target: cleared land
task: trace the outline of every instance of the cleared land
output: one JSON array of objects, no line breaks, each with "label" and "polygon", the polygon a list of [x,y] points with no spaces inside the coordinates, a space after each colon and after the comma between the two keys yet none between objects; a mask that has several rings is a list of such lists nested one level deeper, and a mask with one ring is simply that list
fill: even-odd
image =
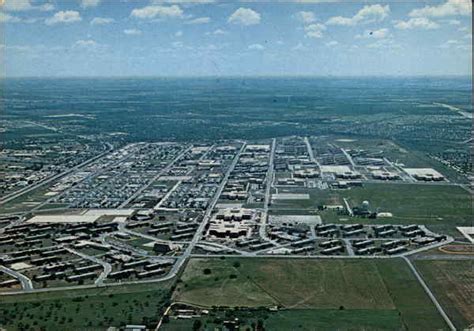
[{"label": "cleared land", "polygon": [[27,330],[31,329],[40,330],[103,330],[112,325],[118,326],[128,324],[155,324],[168,302],[170,294],[171,283],[151,284],[131,285],[98,289],[77,290],[30,294],[0,297],[0,327],[9,330]]},{"label": "cleared land", "polygon": [[[456,226],[470,225],[472,216],[472,198],[469,193],[460,187],[451,185],[407,184],[384,183],[378,184],[369,183],[361,187],[356,187],[346,190],[293,189],[297,193],[307,192],[311,195],[311,200],[274,201],[271,208],[276,215],[285,209],[298,209],[317,210],[317,206],[334,204],[343,205],[343,198],[347,199],[352,206],[358,206],[365,200],[369,200],[371,208],[375,211],[385,211],[393,213],[394,217],[374,220],[357,218],[351,218],[349,222],[390,223],[409,224],[413,223],[429,225],[431,229],[459,236]],[[336,222],[341,218],[348,217],[339,215],[334,211],[324,211],[320,214],[325,222]]]},{"label": "cleared land", "polygon": [[464,329],[474,324],[474,261],[434,260],[415,260],[417,269],[420,271],[424,279],[432,290],[451,319],[458,329]]},{"label": "cleared land", "polygon": [[[398,328],[407,328],[417,330],[428,330],[445,328],[444,322],[427,296],[404,262],[400,260],[303,260],[281,259],[249,259],[228,258],[224,260],[214,259],[194,259],[190,261],[173,296],[173,300],[203,307],[222,306],[234,307],[241,306],[253,307],[264,306],[279,306],[293,310],[310,309],[316,312],[323,310],[371,311],[377,316],[376,312],[391,311],[400,316]],[[370,319],[353,327],[357,329],[368,327],[374,320]],[[339,325],[335,319],[331,327],[336,329]],[[296,318],[292,323],[300,319]]]}]

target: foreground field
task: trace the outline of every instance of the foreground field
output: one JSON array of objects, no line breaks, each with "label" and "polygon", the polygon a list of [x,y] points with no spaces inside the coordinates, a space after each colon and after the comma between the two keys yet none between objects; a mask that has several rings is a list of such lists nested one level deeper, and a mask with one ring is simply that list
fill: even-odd
[{"label": "foreground field", "polygon": [[425,280],[436,296],[458,329],[465,329],[474,325],[474,263],[472,260],[468,261],[444,260],[416,260],[416,266],[422,274]]},{"label": "foreground field", "polygon": [[[221,327],[221,321],[224,319],[238,318],[240,323],[240,330],[246,330],[253,329],[258,325],[262,325],[267,330],[305,330],[309,331],[318,330],[353,330],[357,329],[372,330],[394,330],[401,329],[401,322],[398,313],[394,310],[329,310],[294,309],[275,312],[256,312],[254,311],[245,313],[241,311],[211,312],[209,316],[204,317],[200,321],[203,330],[214,330]],[[171,320],[167,323],[163,325],[163,331],[171,331],[192,330],[197,320],[187,320]]]},{"label": "foreground field", "polygon": [[[309,309],[317,313],[323,310],[365,311],[372,317],[353,325],[357,329],[370,328],[379,311],[392,311],[399,317],[393,329],[406,328],[416,330],[443,329],[445,325],[435,308],[404,262],[400,260],[309,260],[275,259],[247,259],[228,258],[224,259],[194,259],[190,261],[173,296],[173,300],[203,307],[221,306],[240,307],[278,306],[288,309]],[[288,323],[296,323],[299,319],[298,314],[292,315],[291,310],[280,317],[291,316]],[[338,320],[332,320],[335,324],[328,326],[335,328],[340,327]]]},{"label": "foreground field", "polygon": [[156,325],[156,324],[169,300],[171,283],[164,284],[151,284],[135,285],[97,289],[77,290],[30,294],[0,297],[0,329],[15,330],[103,330],[110,326],[118,326],[128,324],[145,324]]}]

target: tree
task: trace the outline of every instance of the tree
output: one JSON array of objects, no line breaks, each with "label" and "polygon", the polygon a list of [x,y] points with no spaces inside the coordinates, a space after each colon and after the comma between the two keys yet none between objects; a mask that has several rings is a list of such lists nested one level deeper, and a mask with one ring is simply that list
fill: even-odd
[{"label": "tree", "polygon": [[197,319],[199,320],[195,320],[193,324],[193,330],[196,331],[200,330],[202,325],[202,324],[201,320]]}]

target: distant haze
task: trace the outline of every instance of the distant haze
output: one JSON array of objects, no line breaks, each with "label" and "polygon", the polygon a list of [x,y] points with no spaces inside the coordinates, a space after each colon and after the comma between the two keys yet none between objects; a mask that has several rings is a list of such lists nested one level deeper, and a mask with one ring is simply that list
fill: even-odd
[{"label": "distant haze", "polygon": [[208,0],[204,1],[168,1],[146,0],[127,1],[97,0],[15,0],[6,2],[0,16],[3,27],[4,39],[0,46],[2,70],[7,77],[30,76],[38,77],[125,76],[351,76],[413,76],[472,75],[472,6],[470,0],[420,1],[359,1],[291,1],[267,3]]}]

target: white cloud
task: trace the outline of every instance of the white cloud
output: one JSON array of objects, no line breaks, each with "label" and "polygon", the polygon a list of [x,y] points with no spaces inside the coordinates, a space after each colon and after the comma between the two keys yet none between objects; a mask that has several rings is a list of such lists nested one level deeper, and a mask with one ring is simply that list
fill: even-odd
[{"label": "white cloud", "polygon": [[33,5],[31,1],[32,0],[7,0],[9,1],[4,1],[3,8],[6,11],[24,11],[36,9],[42,11],[49,11],[54,10],[55,6],[51,3],[47,2],[43,4],[39,5]]},{"label": "white cloud", "polygon": [[325,45],[329,47],[334,47],[340,44],[338,42],[333,40],[334,41],[327,42]]},{"label": "white cloud", "polygon": [[206,24],[210,22],[211,21],[210,17],[199,17],[186,22],[186,24]]},{"label": "white cloud", "polygon": [[167,6],[152,5],[147,7],[132,9],[131,16],[136,18],[143,19],[166,18],[179,18],[183,17],[183,11],[179,6],[175,5]]},{"label": "white cloud", "polygon": [[450,25],[457,25],[455,26],[461,25],[461,21],[454,19],[449,19],[451,20],[447,20],[447,23]]},{"label": "white cloud", "polygon": [[180,41],[174,41],[176,42],[172,42],[172,46],[175,48],[182,48],[184,45],[184,43]]},{"label": "white cloud", "polygon": [[307,47],[303,44],[301,42],[299,43],[290,49],[293,51],[300,51],[307,50]]},{"label": "white cloud", "polygon": [[463,15],[468,16],[472,14],[472,4],[470,0],[449,0],[441,5],[433,6],[426,6],[422,8],[412,10],[409,14],[409,16],[414,17],[443,17],[450,16]]},{"label": "white cloud", "polygon": [[[280,3],[290,3],[305,4],[309,4],[328,3],[343,2],[343,0],[274,0],[271,2]],[[240,0],[240,2],[250,3],[254,3],[263,2],[260,0]]]},{"label": "white cloud", "polygon": [[37,8],[41,11],[52,11],[56,8],[55,7],[52,3],[46,3],[41,5]]},{"label": "white cloud", "polygon": [[312,4],[319,3],[329,3],[343,1],[341,0],[279,0],[279,2],[286,2],[303,3],[314,3]]},{"label": "white cloud", "polygon": [[138,29],[133,28],[131,29],[126,29],[122,32],[124,32],[124,34],[129,35],[141,35],[142,33],[142,31]]},{"label": "white cloud", "polygon": [[93,40],[89,39],[87,40],[79,40],[74,43],[73,47],[93,47],[99,45]]},{"label": "white cloud", "polygon": [[98,53],[102,53],[107,50],[107,46],[102,44],[100,44],[95,41],[91,39],[86,39],[82,40],[79,40],[75,42],[72,46],[67,48],[68,50],[77,51],[85,51]]},{"label": "white cloud", "polygon": [[21,19],[15,16],[10,15],[2,12],[0,12],[0,22],[3,23],[16,23],[21,22]]},{"label": "white cloud", "polygon": [[224,30],[220,29],[217,29],[213,31],[212,34],[215,35],[223,35],[228,33]]},{"label": "white cloud", "polygon": [[452,49],[467,50],[471,50],[471,45],[469,45],[461,41],[453,39],[451,39],[440,45],[438,47],[442,49]]},{"label": "white cloud", "polygon": [[396,43],[395,43],[393,39],[381,39],[367,45],[367,48],[372,49],[377,49],[392,50],[401,49],[402,47],[400,44]]},{"label": "white cloud", "polygon": [[34,8],[32,4],[31,4],[29,0],[16,0],[10,1],[6,0],[8,1],[4,1],[3,8],[4,10],[9,11],[23,11],[30,10]]},{"label": "white cloud", "polygon": [[418,29],[422,29],[426,30],[435,29],[439,28],[439,24],[427,18],[423,17],[416,17],[410,19],[406,21],[396,21],[395,25],[395,28],[403,30]]},{"label": "white cloud", "polygon": [[252,44],[248,46],[248,49],[251,50],[263,50],[266,48],[263,45],[259,44]]},{"label": "white cloud", "polygon": [[328,25],[334,25],[351,26],[359,24],[362,24],[384,20],[390,13],[390,9],[389,5],[383,6],[379,4],[373,5],[366,5],[361,9],[352,17],[343,17],[341,16],[331,17],[327,22]]},{"label": "white cloud", "polygon": [[313,12],[309,11],[301,11],[297,13],[295,15],[298,20],[306,24],[312,23],[316,21],[316,18]]},{"label": "white cloud", "polygon": [[100,17],[96,17],[92,19],[90,23],[92,25],[105,25],[110,24],[115,22],[116,21],[112,18]]},{"label": "white cloud", "polygon": [[356,35],[356,39],[369,38],[379,39],[383,39],[389,37],[390,35],[390,33],[388,29],[386,28],[380,28],[382,29],[374,30],[365,30],[364,34],[360,34]]},{"label": "white cloud", "polygon": [[311,24],[305,27],[306,37],[311,38],[322,38],[323,34],[323,33],[326,29],[325,25],[318,23],[314,24]]},{"label": "white cloud", "polygon": [[254,25],[259,24],[261,19],[261,15],[257,12],[251,9],[242,7],[238,9],[227,19],[229,23],[237,24],[245,26]]},{"label": "white cloud", "polygon": [[56,13],[51,17],[46,19],[45,22],[48,25],[52,25],[60,23],[66,23],[66,24],[83,21],[80,15],[77,11],[68,10],[66,11],[60,11]]},{"label": "white cloud", "polygon": [[102,1],[100,0],[80,0],[81,7],[83,8],[87,8],[96,7]]},{"label": "white cloud", "polygon": [[457,49],[465,51],[472,51],[472,46],[467,44],[463,44],[461,45],[457,45],[456,48]]},{"label": "white cloud", "polygon": [[154,4],[162,4],[166,3],[171,4],[209,4],[217,2],[217,0],[152,0],[151,3]]},{"label": "white cloud", "polygon": [[33,51],[32,47],[31,46],[15,45],[10,45],[0,44],[0,50],[4,50],[20,52],[29,52]]},{"label": "white cloud", "polygon": [[183,36],[183,32],[181,31],[177,31],[174,35],[175,37],[179,37]]}]

